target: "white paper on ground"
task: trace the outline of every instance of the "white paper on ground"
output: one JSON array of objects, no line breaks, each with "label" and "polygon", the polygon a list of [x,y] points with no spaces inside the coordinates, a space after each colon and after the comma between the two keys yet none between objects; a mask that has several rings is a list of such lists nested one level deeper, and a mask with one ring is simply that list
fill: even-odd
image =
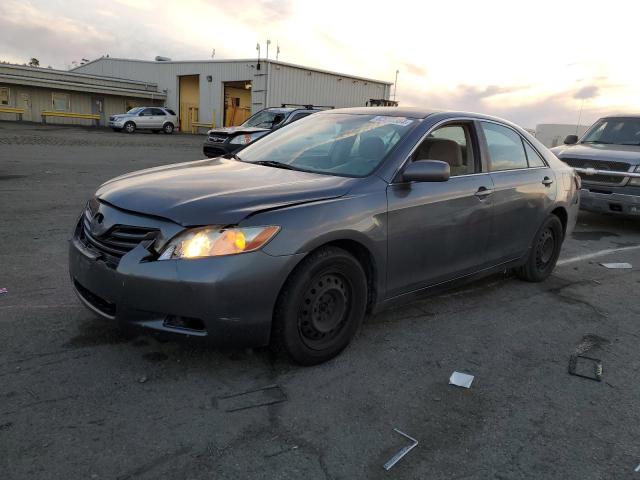
[{"label": "white paper on ground", "polygon": [[449,384],[451,384],[462,387],[466,388],[470,388],[475,376],[471,375],[454,371],[451,376],[449,380]]},{"label": "white paper on ground", "polygon": [[610,269],[631,269],[632,267],[633,266],[629,263],[624,262],[620,263],[601,263],[600,265]]}]

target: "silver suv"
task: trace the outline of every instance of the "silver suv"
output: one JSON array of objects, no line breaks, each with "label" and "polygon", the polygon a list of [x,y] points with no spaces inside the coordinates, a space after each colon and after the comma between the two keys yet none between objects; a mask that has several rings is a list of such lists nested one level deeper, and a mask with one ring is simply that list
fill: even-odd
[{"label": "silver suv", "polygon": [[108,126],[115,131],[124,131],[127,133],[132,133],[137,129],[147,129],[156,132],[162,131],[167,134],[171,134],[178,125],[178,119],[174,111],[165,107],[136,107],[123,114],[119,114],[110,116]]}]

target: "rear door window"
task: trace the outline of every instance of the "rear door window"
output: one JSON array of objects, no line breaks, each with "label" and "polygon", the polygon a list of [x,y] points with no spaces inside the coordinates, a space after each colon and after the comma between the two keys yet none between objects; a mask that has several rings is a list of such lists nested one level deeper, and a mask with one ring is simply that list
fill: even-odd
[{"label": "rear door window", "polygon": [[529,145],[526,141],[523,141],[528,161],[529,167],[545,167],[546,165],[544,161],[535,149]]},{"label": "rear door window", "polygon": [[511,129],[494,123],[484,122],[480,122],[482,127],[490,157],[490,171],[499,171],[528,168],[527,158],[521,136]]}]

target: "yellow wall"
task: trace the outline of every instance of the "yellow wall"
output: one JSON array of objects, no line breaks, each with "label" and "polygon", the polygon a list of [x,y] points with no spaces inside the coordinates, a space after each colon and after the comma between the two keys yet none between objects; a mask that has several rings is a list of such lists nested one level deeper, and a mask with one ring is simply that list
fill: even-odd
[{"label": "yellow wall", "polygon": [[[251,114],[251,90],[244,89],[225,86],[225,113],[224,126],[230,126],[239,125],[245,121]],[[240,107],[235,107],[233,100],[235,98],[239,98]]]},{"label": "yellow wall", "polygon": [[199,97],[199,75],[179,76],[179,98],[180,106],[179,110],[180,124],[180,131],[187,132],[191,130],[191,121],[198,121]]}]

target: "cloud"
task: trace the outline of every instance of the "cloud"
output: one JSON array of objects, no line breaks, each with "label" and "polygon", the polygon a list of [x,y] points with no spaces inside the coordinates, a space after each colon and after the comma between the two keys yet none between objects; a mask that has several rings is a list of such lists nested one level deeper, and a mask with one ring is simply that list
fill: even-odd
[{"label": "cloud", "polygon": [[588,85],[581,88],[573,94],[573,98],[582,100],[596,98],[600,93],[600,87],[596,85]]},{"label": "cloud", "polygon": [[420,77],[426,77],[428,74],[428,70],[414,63],[408,62],[402,62],[400,69],[400,73],[406,73]]}]

